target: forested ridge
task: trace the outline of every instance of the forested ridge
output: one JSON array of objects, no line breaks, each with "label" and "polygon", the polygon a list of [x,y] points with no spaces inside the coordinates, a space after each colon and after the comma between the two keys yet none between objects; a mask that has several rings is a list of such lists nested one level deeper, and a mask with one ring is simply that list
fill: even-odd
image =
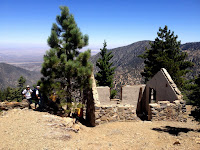
[{"label": "forested ridge", "polygon": [[[150,48],[149,42],[151,42],[152,41],[144,40],[146,41],[141,41],[125,46],[117,48],[111,49],[108,51],[112,51],[113,57],[111,61],[116,68],[115,73],[115,86],[127,85],[140,84],[144,82],[143,78],[140,73],[143,71],[144,66],[143,59],[139,58],[138,55],[140,55],[144,53],[146,47]],[[181,44],[181,47],[180,45],[181,50],[188,53],[187,61],[188,60],[193,61],[194,65],[191,69],[193,71],[187,75],[188,78],[192,78],[195,76],[197,76],[200,70],[200,42],[192,42],[190,43]],[[99,58],[100,54],[99,53],[91,57],[91,60],[94,65],[94,73],[96,73],[97,69],[95,65],[96,60]]]}]

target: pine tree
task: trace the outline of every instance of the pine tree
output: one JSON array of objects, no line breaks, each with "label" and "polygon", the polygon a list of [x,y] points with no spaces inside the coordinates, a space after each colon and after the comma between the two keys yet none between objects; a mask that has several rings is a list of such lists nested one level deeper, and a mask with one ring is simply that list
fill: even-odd
[{"label": "pine tree", "polygon": [[195,78],[193,83],[189,90],[189,92],[190,92],[188,97],[189,101],[189,104],[194,106],[195,110],[194,108],[191,112],[191,115],[198,121],[200,122],[200,87],[199,89],[200,85],[200,75],[199,73],[198,77]]},{"label": "pine tree", "polygon": [[63,102],[66,102],[71,103],[73,99],[75,99],[74,95],[77,95],[77,93],[72,95],[72,93],[78,90],[80,95],[82,91],[90,85],[90,78],[92,71],[92,65],[88,61],[90,57],[90,52],[89,50],[83,53],[79,54],[79,49],[83,48],[84,46],[88,45],[88,36],[82,34],[75,21],[73,15],[69,13],[69,9],[65,6],[60,6],[61,14],[56,17],[57,24],[55,23],[53,24],[50,37],[48,39],[48,44],[51,48],[44,56],[44,60],[41,72],[44,75],[41,79],[41,86],[42,90],[47,97],[53,92],[51,91],[56,91],[56,93]]},{"label": "pine tree", "polygon": [[20,88],[24,88],[26,81],[26,80],[23,76],[20,76],[19,80],[18,78],[18,87]]},{"label": "pine tree", "polygon": [[14,95],[13,90],[14,92],[13,88],[9,87],[7,87],[4,91],[4,92],[6,99],[5,100],[9,101],[13,101],[14,97]]},{"label": "pine tree", "polygon": [[159,32],[157,32],[158,37],[156,37],[154,42],[150,43],[151,48],[150,49],[146,49],[145,53],[139,56],[140,57],[144,59],[145,66],[144,71],[140,74],[145,77],[145,82],[146,82],[150,79],[162,68],[166,68],[169,73],[174,81],[180,89],[184,86],[184,79],[185,75],[189,72],[188,68],[193,66],[193,64],[189,61],[184,60],[187,58],[187,53],[180,50],[180,46],[181,42],[177,40],[178,36],[176,35],[175,37],[174,32],[169,31],[167,26],[165,26],[164,29],[159,28]]},{"label": "pine tree", "polygon": [[5,94],[6,90],[5,89],[1,91],[1,101],[5,101],[6,99],[6,95]]},{"label": "pine tree", "polygon": [[19,87],[15,88],[14,92],[15,98],[17,101],[22,101],[23,98],[22,95],[23,88],[25,88],[26,79],[22,76],[20,76],[20,78],[18,80],[18,85],[17,86]]},{"label": "pine tree", "polygon": [[[113,83],[114,73],[115,67],[111,67],[113,66],[113,63],[109,61],[113,58],[111,57],[113,57],[112,52],[108,52],[107,48],[105,47],[107,47],[107,43],[104,41],[103,45],[103,49],[99,49],[102,51],[100,53],[101,57],[97,60],[96,65],[99,69],[100,69],[96,75],[97,84],[100,86],[110,86],[108,87],[113,88]],[[111,98],[112,98],[116,95],[116,91],[115,90],[111,90]]]},{"label": "pine tree", "polygon": [[5,100],[3,98],[3,93],[1,89],[0,90],[0,102]]},{"label": "pine tree", "polygon": [[6,92],[6,89],[2,89],[1,91],[0,89],[0,101],[5,101],[6,99],[6,94],[5,96]]},{"label": "pine tree", "polygon": [[26,80],[22,75],[18,80],[18,84],[17,86],[19,87],[14,88],[8,87],[5,89],[1,91],[0,89],[0,101],[5,101],[3,100],[12,101],[17,101],[15,100],[20,101],[22,101],[22,93],[24,86],[24,85],[26,81]]},{"label": "pine tree", "polygon": [[190,105],[191,104],[200,108],[200,73],[198,77],[196,77],[196,80],[195,78],[194,83],[191,89],[191,92],[189,96],[190,101]]}]

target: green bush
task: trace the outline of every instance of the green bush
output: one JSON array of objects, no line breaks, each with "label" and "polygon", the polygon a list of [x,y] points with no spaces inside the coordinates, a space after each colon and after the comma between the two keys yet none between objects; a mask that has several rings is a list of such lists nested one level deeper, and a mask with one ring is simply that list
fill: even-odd
[{"label": "green bush", "polygon": [[110,99],[114,99],[115,95],[116,97],[117,91],[113,89],[112,89],[110,95]]}]

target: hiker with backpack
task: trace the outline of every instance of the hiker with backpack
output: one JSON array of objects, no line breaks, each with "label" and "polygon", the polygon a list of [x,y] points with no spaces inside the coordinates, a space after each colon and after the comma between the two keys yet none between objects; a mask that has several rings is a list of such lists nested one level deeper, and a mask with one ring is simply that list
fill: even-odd
[{"label": "hiker with backpack", "polygon": [[32,96],[33,91],[31,90],[29,85],[27,85],[26,89],[24,89],[22,93],[27,101],[28,101],[29,105],[28,108],[31,109],[31,106],[30,106],[32,103],[32,99],[31,94]]},{"label": "hiker with backpack", "polygon": [[37,107],[37,105],[39,105],[39,109],[41,109],[42,105],[42,100],[40,90],[39,92],[40,86],[38,86],[33,90],[32,94],[32,98],[35,102],[35,110]]}]

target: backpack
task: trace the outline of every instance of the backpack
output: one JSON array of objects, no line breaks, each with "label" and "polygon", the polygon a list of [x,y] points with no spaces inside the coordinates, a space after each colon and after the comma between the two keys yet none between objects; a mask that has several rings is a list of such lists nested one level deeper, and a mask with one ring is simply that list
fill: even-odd
[{"label": "backpack", "polygon": [[36,98],[36,89],[34,89],[31,95],[31,96],[33,99]]}]

